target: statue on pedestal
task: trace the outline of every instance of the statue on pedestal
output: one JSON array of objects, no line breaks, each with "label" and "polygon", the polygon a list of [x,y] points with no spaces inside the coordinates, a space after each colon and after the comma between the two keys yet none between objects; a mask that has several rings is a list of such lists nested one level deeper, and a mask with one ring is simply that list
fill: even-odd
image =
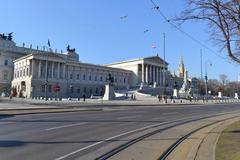
[{"label": "statue on pedestal", "polygon": [[105,86],[105,92],[103,98],[103,100],[111,100],[115,99],[114,86],[114,78],[109,72],[107,80],[107,84]]},{"label": "statue on pedestal", "polygon": [[175,98],[179,98],[179,94],[177,82],[174,82],[173,89],[173,97]]}]

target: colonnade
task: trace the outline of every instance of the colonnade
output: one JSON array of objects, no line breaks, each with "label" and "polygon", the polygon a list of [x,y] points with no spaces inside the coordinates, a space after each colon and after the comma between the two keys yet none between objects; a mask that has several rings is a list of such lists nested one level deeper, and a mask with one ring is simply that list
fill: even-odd
[{"label": "colonnade", "polygon": [[143,64],[141,65],[142,69],[141,68],[142,72],[142,79],[141,77],[142,83],[150,84],[150,83],[154,84],[156,82],[157,85],[163,86],[164,76],[164,72],[165,72],[164,68],[159,66],[147,64]]}]

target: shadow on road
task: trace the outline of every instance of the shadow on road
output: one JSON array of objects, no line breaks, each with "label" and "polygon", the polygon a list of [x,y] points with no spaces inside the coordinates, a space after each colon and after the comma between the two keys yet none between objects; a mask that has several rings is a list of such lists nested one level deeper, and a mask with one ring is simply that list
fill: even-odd
[{"label": "shadow on road", "polygon": [[14,117],[14,115],[2,114],[0,114],[0,120],[6,118],[10,118]]},{"label": "shadow on road", "polygon": [[0,140],[0,148],[7,147],[14,147],[23,146],[25,143],[21,141],[4,141]]}]

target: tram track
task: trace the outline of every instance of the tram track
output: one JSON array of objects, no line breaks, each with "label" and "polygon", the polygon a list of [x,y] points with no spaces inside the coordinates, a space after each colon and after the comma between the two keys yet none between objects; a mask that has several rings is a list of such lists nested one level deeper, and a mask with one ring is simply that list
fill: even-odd
[{"label": "tram track", "polygon": [[[133,139],[119,146],[100,156],[94,159],[97,160],[105,160],[110,158],[131,146],[132,145],[145,139],[154,135],[162,132],[176,127],[179,126],[194,122],[214,117],[227,115],[233,113],[227,113],[225,114],[219,114],[201,117],[199,118],[187,120],[182,121],[178,123],[172,122],[167,123],[169,124],[163,124],[166,125],[170,125],[153,131],[152,131]],[[167,149],[165,151],[160,157],[159,160],[163,160],[180,144],[186,139],[193,134],[198,131],[202,129],[220,122],[224,121],[228,119],[239,117],[240,116],[234,116],[236,117],[232,117],[225,119],[217,121],[215,121],[206,125],[200,127],[188,133],[180,138]],[[154,126],[156,127],[160,127],[160,125],[158,126]],[[162,124],[161,126],[163,126]]]}]

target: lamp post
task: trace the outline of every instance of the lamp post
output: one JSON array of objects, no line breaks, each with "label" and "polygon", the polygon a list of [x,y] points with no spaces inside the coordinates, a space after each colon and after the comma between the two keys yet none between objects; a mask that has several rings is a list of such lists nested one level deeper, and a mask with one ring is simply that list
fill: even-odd
[{"label": "lamp post", "polygon": [[47,52],[46,61],[45,76],[45,101],[49,100],[48,99],[47,95],[48,85],[48,51],[49,51],[48,47],[45,46],[42,46],[45,48],[46,47],[47,51],[45,52]]},{"label": "lamp post", "polygon": [[46,62],[45,77],[45,101],[49,100],[48,99],[48,94],[47,96],[48,88],[48,59],[49,53],[51,50],[51,48],[49,48],[50,46],[50,42],[48,40],[48,45],[49,47],[45,46],[43,46],[45,52],[45,47],[47,49],[46,51],[47,53],[46,58]]},{"label": "lamp post", "polygon": [[165,103],[167,103],[167,97],[165,97],[166,95],[165,96],[166,92],[166,67],[165,58],[166,44],[166,35],[167,34],[163,33],[163,48],[164,58],[163,56],[164,60],[163,75],[163,88],[164,86],[163,91],[163,95]]},{"label": "lamp post", "polygon": [[208,99],[208,80],[207,69],[208,63],[210,67],[211,65],[212,67],[212,63],[209,61],[205,61],[205,88],[206,100],[207,103]]}]

